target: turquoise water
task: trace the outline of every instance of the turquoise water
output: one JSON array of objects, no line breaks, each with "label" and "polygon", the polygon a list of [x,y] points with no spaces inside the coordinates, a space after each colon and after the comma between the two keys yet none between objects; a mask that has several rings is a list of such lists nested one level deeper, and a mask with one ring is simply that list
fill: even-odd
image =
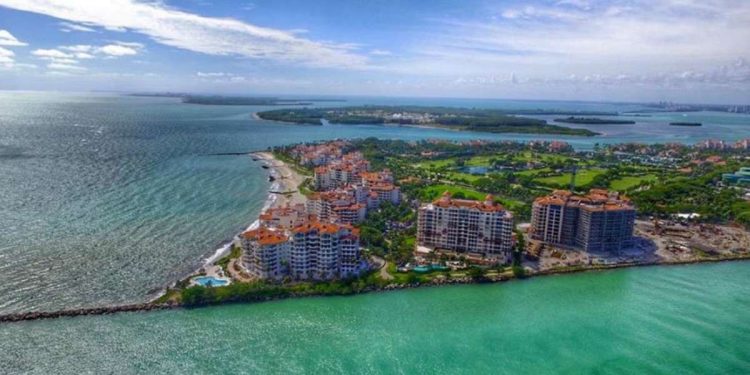
[{"label": "turquoise water", "polygon": [[228,285],[229,281],[227,279],[223,279],[209,276],[202,276],[191,279],[196,283],[202,286],[215,287]]},{"label": "turquoise water", "polygon": [[363,374],[386,373],[455,374],[538,374],[555,373],[636,374],[653,373],[676,374],[742,374],[750,372],[750,282],[750,262],[630,269],[594,273],[547,277],[490,285],[443,287],[346,297],[298,299],[251,305],[235,305],[212,308],[74,318],[0,325],[0,373],[59,374],[96,373],[170,373],[280,373]]}]

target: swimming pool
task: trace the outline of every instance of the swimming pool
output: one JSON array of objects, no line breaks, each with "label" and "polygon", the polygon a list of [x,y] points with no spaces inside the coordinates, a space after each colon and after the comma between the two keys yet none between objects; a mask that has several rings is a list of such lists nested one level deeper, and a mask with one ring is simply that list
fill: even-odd
[{"label": "swimming pool", "polygon": [[196,285],[200,285],[206,287],[211,287],[226,286],[231,282],[225,278],[219,278],[211,276],[200,276],[192,279],[192,282]]}]

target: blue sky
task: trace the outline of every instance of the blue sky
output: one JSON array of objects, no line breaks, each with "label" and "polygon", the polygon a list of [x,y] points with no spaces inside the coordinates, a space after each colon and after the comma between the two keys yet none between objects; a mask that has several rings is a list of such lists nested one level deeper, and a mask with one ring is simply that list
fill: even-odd
[{"label": "blue sky", "polygon": [[0,0],[0,89],[55,90],[185,91],[211,93],[471,97],[627,101],[671,100],[689,102],[750,103],[750,0],[667,0],[433,1],[378,0],[366,1],[177,0],[155,1],[125,0]]}]

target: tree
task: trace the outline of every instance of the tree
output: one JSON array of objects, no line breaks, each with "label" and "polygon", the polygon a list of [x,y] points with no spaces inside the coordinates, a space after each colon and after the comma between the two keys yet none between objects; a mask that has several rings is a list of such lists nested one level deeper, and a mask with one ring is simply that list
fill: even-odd
[{"label": "tree", "polygon": [[476,266],[472,266],[468,271],[468,275],[475,281],[481,282],[486,280],[485,274],[485,270],[483,268]]}]

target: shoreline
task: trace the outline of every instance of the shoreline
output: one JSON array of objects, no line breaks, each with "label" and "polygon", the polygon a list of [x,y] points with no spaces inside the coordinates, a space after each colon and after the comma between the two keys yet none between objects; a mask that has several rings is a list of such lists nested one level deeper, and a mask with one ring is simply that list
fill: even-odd
[{"label": "shoreline", "polygon": [[[598,137],[607,134],[597,132],[591,135],[581,135],[554,133],[529,133],[507,132],[493,132],[472,130],[468,130],[443,126],[439,124],[398,124],[384,123],[362,124],[350,124],[330,123],[326,120],[325,124],[296,123],[288,121],[264,119],[257,115],[258,112],[254,112],[252,115],[254,119],[258,120],[290,125],[309,126],[325,126],[329,125],[340,126],[371,126],[394,127],[406,127],[418,129],[429,129],[471,133],[486,134],[506,134],[522,136],[527,136],[531,135],[553,137],[571,137],[575,139],[582,138],[582,139]],[[584,128],[575,128],[571,127],[571,129],[582,129],[591,130]]]},{"label": "shoreline", "polygon": [[499,284],[514,280],[520,281],[540,277],[604,271],[632,268],[668,266],[686,266],[690,265],[750,261],[750,254],[736,257],[715,258],[673,261],[664,262],[660,261],[636,263],[625,263],[540,271],[520,277],[514,276],[502,276],[477,280],[466,277],[460,279],[438,280],[427,283],[397,284],[393,283],[380,287],[372,286],[352,293],[342,294],[333,294],[317,293],[296,295],[292,294],[280,297],[273,296],[260,298],[252,301],[230,301],[223,303],[191,306],[175,303],[155,303],[151,302],[136,304],[70,309],[65,309],[54,311],[41,311],[13,313],[0,315],[0,324],[18,322],[83,316],[108,315],[125,312],[142,312],[177,309],[190,309],[214,307],[233,304],[253,304],[265,302],[315,297],[352,296],[364,294],[395,291],[400,290],[458,285],[491,284]]},{"label": "shoreline", "polygon": [[[242,155],[252,157],[254,161],[259,161],[264,165],[268,166],[269,175],[274,177],[275,179],[268,188],[268,193],[260,212],[262,212],[270,208],[280,207],[286,204],[305,203],[306,197],[297,191],[297,187],[307,178],[291,168],[284,162],[275,158],[271,152],[263,151],[254,151]],[[200,274],[201,270],[206,267],[214,265],[217,261],[228,255],[231,251],[235,238],[242,233],[249,230],[256,229],[260,224],[259,219],[257,218],[242,231],[236,234],[230,239],[222,243],[214,252],[202,259],[200,267],[188,273],[184,276],[164,287],[160,288],[158,292],[149,297],[146,303],[151,304],[163,297],[169,290],[182,281],[187,280]],[[290,199],[283,194],[272,193],[275,191],[295,191]]]}]

